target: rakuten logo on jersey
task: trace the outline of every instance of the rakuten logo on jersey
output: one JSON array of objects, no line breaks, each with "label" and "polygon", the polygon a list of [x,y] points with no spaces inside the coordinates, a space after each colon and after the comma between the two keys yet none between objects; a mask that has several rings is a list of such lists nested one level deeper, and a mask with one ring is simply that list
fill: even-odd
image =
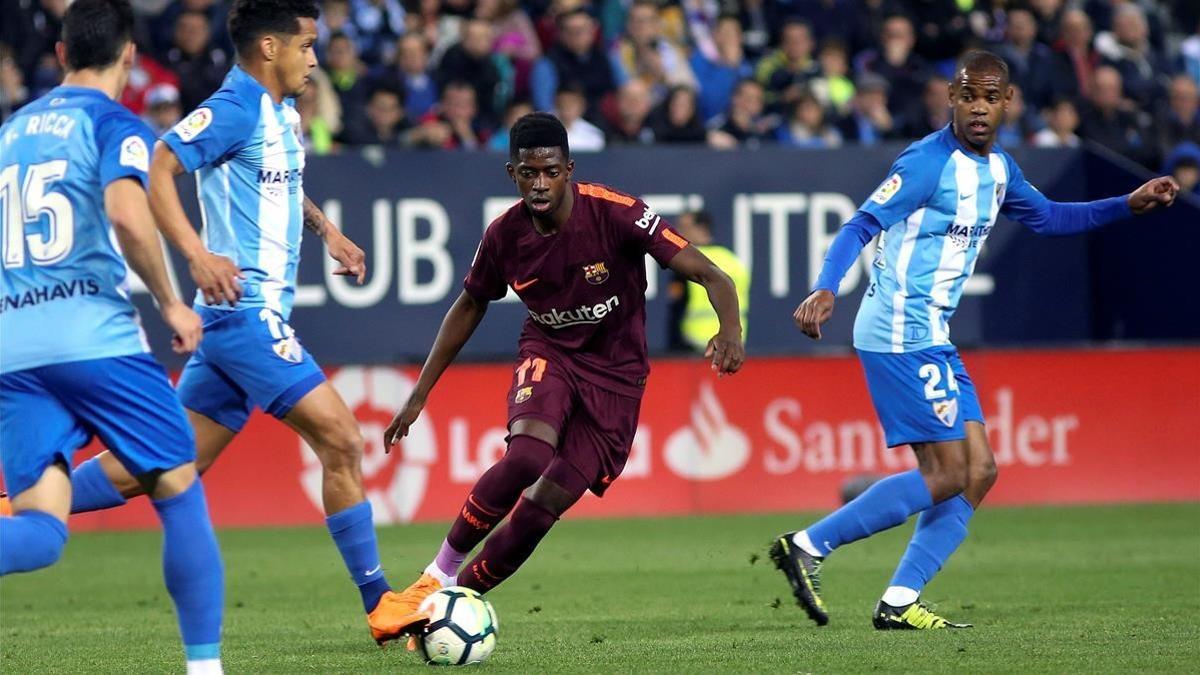
[{"label": "rakuten logo on jersey", "polygon": [[566,310],[553,309],[549,312],[539,313],[529,310],[529,314],[533,321],[550,328],[559,329],[573,326],[598,323],[606,316],[614,311],[620,305],[618,296],[613,296],[604,302],[591,305],[582,305],[578,308]]}]

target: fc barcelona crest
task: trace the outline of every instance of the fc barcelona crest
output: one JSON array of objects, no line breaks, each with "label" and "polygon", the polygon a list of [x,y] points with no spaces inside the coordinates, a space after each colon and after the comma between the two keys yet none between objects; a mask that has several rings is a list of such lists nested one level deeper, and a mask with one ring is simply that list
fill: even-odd
[{"label": "fc barcelona crest", "polygon": [[519,404],[524,402],[532,396],[532,386],[527,386],[519,389],[516,394],[514,399],[514,403]]},{"label": "fc barcelona crest", "polygon": [[610,277],[605,262],[597,262],[583,267],[585,278],[590,284],[598,285],[603,283]]},{"label": "fc barcelona crest", "polygon": [[935,416],[947,427],[953,427],[957,417],[958,412],[957,399],[935,401],[931,404]]}]

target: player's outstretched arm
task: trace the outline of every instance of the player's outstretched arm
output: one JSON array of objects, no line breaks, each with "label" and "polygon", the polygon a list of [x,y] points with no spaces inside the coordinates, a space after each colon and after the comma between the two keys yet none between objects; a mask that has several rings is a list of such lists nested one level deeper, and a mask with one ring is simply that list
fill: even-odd
[{"label": "player's outstretched arm", "polygon": [[173,150],[161,141],[156,143],[149,171],[150,191],[150,208],[159,229],[173,246],[183,254],[188,261],[190,273],[209,304],[227,302],[232,306],[240,298],[241,287],[237,280],[245,277],[235,264],[227,258],[213,254],[207,250],[185,213],[175,185],[175,177],[184,172],[184,168]]},{"label": "player's outstretched arm", "polygon": [[834,308],[836,291],[846,273],[857,258],[863,247],[883,229],[874,216],[860,210],[840,229],[828,251],[813,291],[798,307],[793,314],[794,320],[804,334],[815,340],[821,339],[820,327],[831,318]]},{"label": "player's outstretched arm", "polygon": [[333,274],[354,277],[359,285],[364,284],[366,273],[365,253],[340,231],[338,227],[328,219],[320,208],[306,195],[303,202],[303,223],[306,229],[323,238],[331,257],[340,264]]},{"label": "player's outstretched arm", "polygon": [[198,346],[202,333],[202,323],[198,315],[177,297],[171,285],[158,236],[143,187],[134,177],[112,181],[104,190],[105,209],[126,260],[147,286],[158,305],[162,317],[174,333],[172,346],[177,353],[191,353]]},{"label": "player's outstretched arm", "polygon": [[710,339],[704,356],[712,358],[712,369],[720,375],[737,373],[746,358],[741,327],[739,303],[735,286],[731,278],[695,247],[689,245],[678,252],[669,262],[669,268],[683,277],[704,287],[710,303],[718,316],[720,327],[717,335]]},{"label": "player's outstretched arm", "polygon": [[1132,215],[1142,215],[1160,207],[1170,207],[1173,203],[1180,189],[1172,177],[1158,177],[1147,182],[1130,194],[1087,202],[1058,202],[1050,200],[1028,182],[1015,164],[1010,167],[1012,178],[1000,212],[1037,233],[1048,236],[1066,236],[1084,233]]},{"label": "player's outstretched arm", "polygon": [[384,445],[387,452],[406,435],[411,424],[417,419],[433,387],[472,335],[487,311],[488,302],[477,299],[464,290],[450,308],[444,318],[429,355],[422,369],[417,382],[404,407],[398,412],[384,433]]}]

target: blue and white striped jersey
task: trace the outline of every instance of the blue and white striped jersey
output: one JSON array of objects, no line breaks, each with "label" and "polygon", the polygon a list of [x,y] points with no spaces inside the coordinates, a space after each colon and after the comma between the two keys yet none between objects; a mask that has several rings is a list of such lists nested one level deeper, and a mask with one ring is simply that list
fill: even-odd
[{"label": "blue and white striped jersey", "polygon": [[117,179],[132,178],[146,186],[152,132],[141,120],[97,89],[62,85],[17,111],[0,129],[0,224],[2,231],[3,264],[0,270],[0,374],[54,364],[149,352],[136,310],[130,301],[126,267],[104,208],[104,189]]},{"label": "blue and white striped jersey", "polygon": [[[266,89],[240,67],[234,65],[220,89],[162,137],[188,171],[195,171],[203,220],[202,237],[209,251],[232,259],[244,273],[243,294],[237,307],[267,307],[287,319],[292,308],[302,235],[304,150],[300,134],[300,119],[289,98],[276,105]],[[207,306],[202,294],[197,293],[195,305],[230,310],[229,305]]]},{"label": "blue and white striped jersey", "polygon": [[863,351],[903,353],[951,343],[948,322],[956,310],[965,282],[974,269],[980,250],[1001,212],[1020,220],[1030,210],[1043,208],[1047,200],[1026,180],[1012,158],[997,146],[986,158],[963,147],[948,126],[909,146],[895,161],[885,182],[859,207],[883,227],[872,273],[872,283],[863,299],[854,325],[854,346]]}]

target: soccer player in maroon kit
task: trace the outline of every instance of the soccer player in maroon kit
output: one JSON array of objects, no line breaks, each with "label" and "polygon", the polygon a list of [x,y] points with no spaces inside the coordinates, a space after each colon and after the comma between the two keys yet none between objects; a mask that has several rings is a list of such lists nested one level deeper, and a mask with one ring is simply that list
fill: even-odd
[{"label": "soccer player in maroon kit", "polygon": [[[511,286],[530,313],[521,335],[512,386],[508,393],[508,452],[475,483],[438,554],[418,580],[400,595],[412,608],[410,630],[427,619],[417,608],[426,596],[455,583],[485,593],[515,573],[562,514],[589,490],[600,496],[621,473],[632,444],[649,367],[645,335],[646,253],[662,266],[704,286],[721,322],[706,351],[718,375],[736,373],[745,358],[736,292],[732,280],[640,200],[596,184],[574,183],[565,128],[552,114],[536,113],[521,117],[510,132],[510,161],[505,165],[522,198],[487,228],[458,298],[447,313],[410,398],[385,431],[385,445],[396,445],[419,415],[433,387],[482,320],[489,302],[503,297]],[[486,537],[482,551],[460,571],[464,558]],[[493,530],[512,511],[506,526]]]}]

